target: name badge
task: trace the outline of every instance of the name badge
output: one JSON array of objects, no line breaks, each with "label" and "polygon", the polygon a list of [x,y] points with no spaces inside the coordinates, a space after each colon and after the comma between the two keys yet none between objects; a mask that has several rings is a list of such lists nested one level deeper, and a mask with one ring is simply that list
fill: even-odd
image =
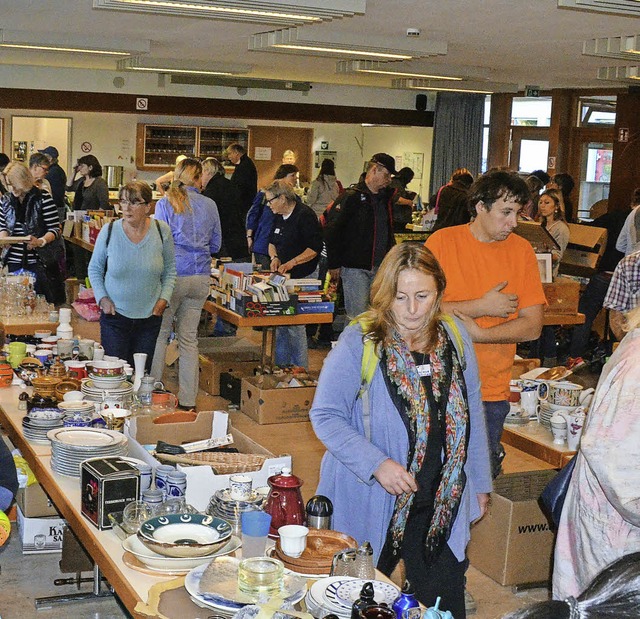
[{"label": "name badge", "polygon": [[279,234],[280,233],[280,229],[278,228],[277,227],[274,231],[275,234]]},{"label": "name badge", "polygon": [[424,364],[420,365],[417,365],[416,369],[420,377],[424,377],[431,376],[431,368],[430,364]]}]

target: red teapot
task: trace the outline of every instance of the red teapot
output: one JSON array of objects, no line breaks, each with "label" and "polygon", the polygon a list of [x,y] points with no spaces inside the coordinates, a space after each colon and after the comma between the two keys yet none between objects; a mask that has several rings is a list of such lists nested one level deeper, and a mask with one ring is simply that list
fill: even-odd
[{"label": "red teapot", "polygon": [[292,474],[290,468],[284,467],[280,474],[269,477],[267,482],[270,487],[270,491],[265,502],[263,510],[272,516],[269,534],[271,538],[277,538],[279,527],[292,524],[305,525],[306,517],[304,505],[300,489],[303,484],[302,480]]}]

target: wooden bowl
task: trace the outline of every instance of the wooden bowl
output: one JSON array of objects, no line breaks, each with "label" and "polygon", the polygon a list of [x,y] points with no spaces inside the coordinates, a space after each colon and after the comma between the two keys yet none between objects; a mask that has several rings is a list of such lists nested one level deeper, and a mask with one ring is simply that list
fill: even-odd
[{"label": "wooden bowl", "polygon": [[74,379],[67,378],[63,378],[55,387],[55,395],[58,400],[62,401],[65,393],[72,391],[79,391],[81,388],[81,382]]},{"label": "wooden bowl", "polygon": [[280,560],[290,569],[299,573],[320,574],[329,574],[334,555],[338,552],[347,548],[358,547],[355,539],[343,533],[334,530],[316,529],[310,529],[307,540],[307,547],[301,556],[297,558],[289,557],[282,551],[279,538],[276,542],[274,556]]}]

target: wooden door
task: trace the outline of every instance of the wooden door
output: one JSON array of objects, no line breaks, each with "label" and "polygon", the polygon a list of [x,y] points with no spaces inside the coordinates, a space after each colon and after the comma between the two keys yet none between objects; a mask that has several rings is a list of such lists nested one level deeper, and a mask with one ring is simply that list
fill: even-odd
[{"label": "wooden door", "polygon": [[313,129],[290,127],[266,126],[250,126],[250,143],[249,156],[254,160],[258,173],[258,187],[263,188],[270,184],[278,167],[282,164],[283,153],[287,150],[292,150],[296,156],[295,164],[300,170],[299,176],[301,185],[306,185],[311,182]]}]

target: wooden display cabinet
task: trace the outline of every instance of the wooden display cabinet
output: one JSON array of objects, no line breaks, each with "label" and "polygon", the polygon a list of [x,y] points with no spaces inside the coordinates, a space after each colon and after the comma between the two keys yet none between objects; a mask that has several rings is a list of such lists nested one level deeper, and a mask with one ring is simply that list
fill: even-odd
[{"label": "wooden display cabinet", "polygon": [[249,130],[239,128],[226,128],[137,124],[136,165],[138,169],[149,170],[173,168],[177,156],[181,154],[203,158],[212,156],[222,161],[224,151],[230,143],[238,142],[248,149]]}]

